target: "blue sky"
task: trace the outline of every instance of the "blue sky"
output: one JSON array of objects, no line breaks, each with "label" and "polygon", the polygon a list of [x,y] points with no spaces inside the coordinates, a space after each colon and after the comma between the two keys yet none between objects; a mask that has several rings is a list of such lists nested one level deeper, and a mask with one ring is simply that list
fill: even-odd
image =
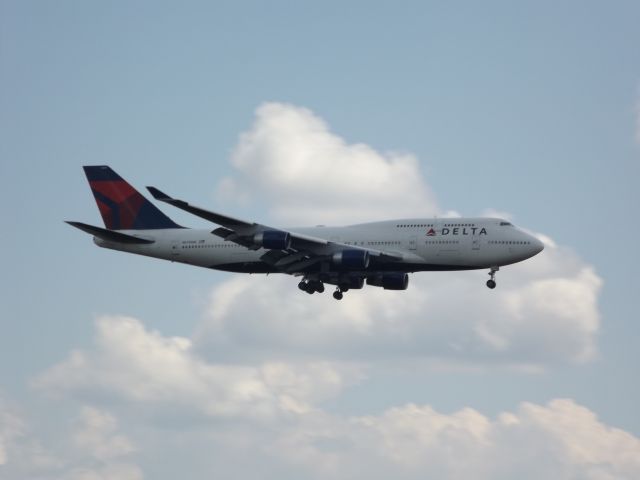
[{"label": "blue sky", "polygon": [[[478,359],[463,350],[463,365],[434,367],[430,356],[388,359],[372,346],[352,344],[367,350],[365,362],[335,357],[319,343],[315,362],[338,362],[342,388],[302,398],[338,423],[371,415],[380,423],[388,411],[413,403],[450,416],[467,407],[488,418],[498,431],[500,412],[539,419],[523,402],[554,412],[586,408],[602,425],[626,431],[637,444],[640,432],[637,340],[640,331],[635,310],[638,224],[633,217],[638,204],[640,69],[638,58],[640,8],[636,2],[375,2],[186,2],[0,2],[0,172],[4,181],[0,211],[6,223],[0,237],[5,263],[1,281],[0,390],[0,454],[9,478],[23,478],[35,444],[53,459],[38,471],[39,478],[80,478],[92,469],[104,476],[162,478],[152,460],[180,446],[147,440],[168,427],[188,444],[196,478],[205,477],[212,467],[206,455],[211,423],[195,429],[200,406],[177,401],[159,405],[126,395],[112,385],[67,384],[57,375],[72,351],[82,351],[97,377],[114,358],[95,353],[127,325],[137,334],[198,340],[198,333],[210,327],[212,302],[235,284],[252,304],[252,295],[278,293],[281,310],[301,300],[294,281],[277,280],[277,290],[261,283],[234,284],[235,276],[98,250],[87,236],[66,226],[62,220],[100,221],[80,166],[107,163],[138,188],[152,184],[196,203],[249,219],[282,222],[281,207],[292,202],[294,186],[251,174],[275,162],[296,162],[295,154],[272,159],[251,132],[264,131],[270,140],[288,145],[287,131],[303,135],[317,121],[324,122],[326,138],[343,138],[345,145],[363,144],[390,162],[405,155],[417,160],[412,178],[437,199],[438,210],[477,216],[488,209],[510,213],[517,224],[548,236],[562,249],[548,257],[547,278],[564,278],[588,266],[601,281],[591,313],[597,313],[597,332],[585,333],[598,351],[585,362],[550,353],[553,338],[570,339],[575,325],[585,325],[577,304],[566,332],[534,315],[528,320],[546,326],[534,331],[549,338],[533,345],[536,374],[521,370],[507,354],[493,364],[470,368]],[[423,322],[443,320],[450,304],[460,303],[455,286],[469,278],[482,290],[482,274],[420,274],[422,284],[411,285],[417,300],[444,284],[441,302],[428,303],[443,318],[424,317]],[[313,465],[264,451],[256,454],[255,465],[269,474],[295,478]],[[234,416],[226,425],[232,437],[287,439],[281,423],[257,424]],[[365,290],[347,313],[328,306],[302,306],[311,318],[316,308],[335,318],[367,315],[367,294],[374,305],[387,306],[388,298]],[[72,444],[81,432],[113,448],[108,456],[101,449],[70,455],[61,445]],[[419,192],[403,192],[400,180],[393,212],[420,212]],[[320,179],[297,178],[319,195],[333,176],[352,175],[346,165]],[[263,351],[275,348],[277,325],[265,309]],[[243,472],[240,448],[216,462],[227,473]],[[466,297],[472,318],[483,318],[497,306]],[[241,345],[247,357],[232,360],[258,369],[269,360]],[[340,223],[342,205],[329,197],[317,207]],[[209,227],[201,220],[162,208],[183,225]],[[144,332],[118,320],[95,324],[107,314],[135,318]],[[239,153],[242,134],[261,153],[245,158]],[[292,127],[283,134],[272,127],[280,115],[292,115]],[[532,270],[514,270],[511,284],[533,282]],[[303,368],[296,351],[277,358],[291,368]],[[233,178],[238,199],[221,191],[221,180]],[[403,478],[406,464],[392,462],[386,466]],[[363,451],[335,461],[357,465]],[[201,366],[207,356],[201,350],[190,360]],[[178,473],[185,463],[176,460],[166,470]],[[168,396],[182,390],[173,384],[163,384]],[[451,466],[443,465],[443,477],[456,478]],[[547,474],[563,479],[549,460]],[[27,427],[9,429],[10,417]],[[365,167],[352,181],[370,178]],[[506,267],[499,278],[507,284],[510,274]],[[550,404],[556,399],[570,399],[573,404]],[[239,329],[253,327],[238,316]]]}]

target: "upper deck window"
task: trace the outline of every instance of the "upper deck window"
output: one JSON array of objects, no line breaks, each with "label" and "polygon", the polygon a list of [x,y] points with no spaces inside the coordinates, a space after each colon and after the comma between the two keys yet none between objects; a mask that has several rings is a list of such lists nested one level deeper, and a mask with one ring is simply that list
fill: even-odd
[{"label": "upper deck window", "polygon": [[500,222],[500,226],[513,226],[510,222],[502,221]]}]

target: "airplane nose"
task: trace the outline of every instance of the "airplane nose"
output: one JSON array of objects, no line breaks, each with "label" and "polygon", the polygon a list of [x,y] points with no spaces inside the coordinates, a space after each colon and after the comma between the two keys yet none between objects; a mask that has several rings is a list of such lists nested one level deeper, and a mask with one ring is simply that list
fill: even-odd
[{"label": "airplane nose", "polygon": [[531,242],[533,249],[533,255],[537,255],[539,253],[544,249],[544,245],[543,242],[538,239],[534,237],[532,237],[532,241]]}]

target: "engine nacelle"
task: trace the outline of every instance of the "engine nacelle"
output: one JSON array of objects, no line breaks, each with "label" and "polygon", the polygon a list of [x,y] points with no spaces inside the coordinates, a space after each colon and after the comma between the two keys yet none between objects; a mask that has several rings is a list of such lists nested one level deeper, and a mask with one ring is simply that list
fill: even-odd
[{"label": "engine nacelle", "polygon": [[408,273],[386,273],[378,275],[367,277],[367,284],[370,285],[379,287],[390,290],[407,290],[409,279]]},{"label": "engine nacelle", "polygon": [[344,251],[337,252],[333,254],[332,259],[333,264],[354,270],[363,270],[367,268],[369,264],[369,253],[364,250],[342,250]]},{"label": "engine nacelle", "polygon": [[265,230],[254,235],[253,240],[254,244],[258,246],[266,249],[281,250],[285,250],[289,248],[291,244],[291,236],[288,232],[275,230]]}]

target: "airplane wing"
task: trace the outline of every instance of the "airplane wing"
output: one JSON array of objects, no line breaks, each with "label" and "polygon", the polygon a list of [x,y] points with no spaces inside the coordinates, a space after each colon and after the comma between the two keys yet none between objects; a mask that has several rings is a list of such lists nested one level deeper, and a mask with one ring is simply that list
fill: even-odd
[{"label": "airplane wing", "polygon": [[[348,250],[366,251],[373,260],[388,261],[399,261],[403,259],[402,255],[342,243],[272,227],[254,222],[250,222],[226,215],[214,212],[192,205],[185,201],[173,198],[153,186],[146,187],[155,199],[169,204],[221,226],[210,233],[253,250],[267,247],[268,251],[260,259],[287,273],[297,272],[329,258],[334,254]],[[257,239],[266,239],[269,235],[281,239],[288,239],[281,245],[274,244],[274,248],[269,248],[266,243],[262,244]]]}]

